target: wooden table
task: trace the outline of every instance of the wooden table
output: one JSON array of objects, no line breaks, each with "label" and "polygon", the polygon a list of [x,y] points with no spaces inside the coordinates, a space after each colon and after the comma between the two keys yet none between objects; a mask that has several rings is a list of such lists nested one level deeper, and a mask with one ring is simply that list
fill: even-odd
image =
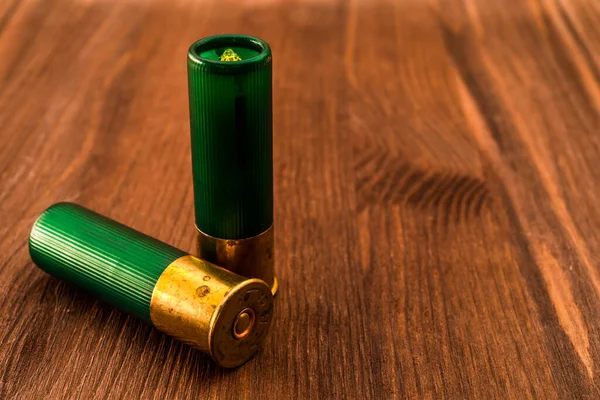
[{"label": "wooden table", "polygon": [[[600,2],[593,0],[521,0],[269,1],[179,1],[5,0],[0,6],[0,399],[135,398],[235,398],[256,399],[351,398],[546,399],[599,398],[600,360],[600,112]],[[27,240],[33,221],[48,205],[61,200],[74,201],[188,251],[195,249],[185,62],[187,47],[200,36],[239,31],[269,40],[274,51],[275,207],[277,245],[276,266],[281,285],[274,324],[263,350],[251,361],[237,370],[218,369],[209,358],[38,270],[28,257]]]}]

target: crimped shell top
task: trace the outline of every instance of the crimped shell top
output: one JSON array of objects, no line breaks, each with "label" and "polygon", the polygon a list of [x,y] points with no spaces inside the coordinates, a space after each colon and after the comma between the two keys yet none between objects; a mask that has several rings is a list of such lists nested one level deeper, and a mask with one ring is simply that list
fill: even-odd
[{"label": "crimped shell top", "polygon": [[[270,45],[262,39],[244,35],[217,35],[204,38],[197,41],[189,48],[188,55],[188,66],[204,70],[211,73],[222,74],[228,75],[249,72],[260,69],[272,61]],[[243,58],[239,61],[232,62],[216,60],[202,55],[211,49],[220,48],[234,48],[237,47],[245,49],[257,54],[248,58]]]}]

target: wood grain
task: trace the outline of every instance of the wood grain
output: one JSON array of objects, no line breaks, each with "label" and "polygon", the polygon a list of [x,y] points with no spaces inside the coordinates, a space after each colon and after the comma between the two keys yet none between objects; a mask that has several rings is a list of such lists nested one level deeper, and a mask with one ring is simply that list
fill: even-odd
[{"label": "wood grain", "polygon": [[[279,1],[213,1],[5,0],[0,6],[0,399],[135,398],[232,398],[251,399],[342,398],[553,399],[600,398],[600,210],[598,206],[600,167],[600,3],[594,0]],[[277,272],[281,284],[274,326],[259,356],[233,372],[217,368],[209,358],[40,271],[30,261],[26,244],[31,224],[44,208],[60,200],[74,201],[188,251],[195,249],[185,62],[186,48],[199,37],[226,32],[245,32],[270,41],[275,59],[274,129]]]}]

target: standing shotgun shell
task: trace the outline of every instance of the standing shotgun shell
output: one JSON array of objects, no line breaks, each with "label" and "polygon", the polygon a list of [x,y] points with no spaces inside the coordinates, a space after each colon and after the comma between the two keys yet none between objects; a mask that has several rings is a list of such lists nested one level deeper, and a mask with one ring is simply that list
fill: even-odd
[{"label": "standing shotgun shell", "polygon": [[253,356],[266,335],[271,321],[273,301],[269,287],[260,279],[246,279],[198,258],[82,207],[71,203],[58,203],[46,210],[36,221],[30,234],[29,249],[32,260],[42,269],[55,276],[90,292],[98,297],[130,314],[151,324],[163,332],[208,353],[220,366],[233,367],[241,365]]},{"label": "standing shotgun shell", "polygon": [[274,273],[272,127],[272,59],[270,47],[265,41],[253,37],[238,35],[220,35],[199,40],[190,47],[187,60],[188,74],[193,176],[194,181],[195,217],[199,256],[246,277],[260,278],[270,286],[274,295],[278,286]]}]

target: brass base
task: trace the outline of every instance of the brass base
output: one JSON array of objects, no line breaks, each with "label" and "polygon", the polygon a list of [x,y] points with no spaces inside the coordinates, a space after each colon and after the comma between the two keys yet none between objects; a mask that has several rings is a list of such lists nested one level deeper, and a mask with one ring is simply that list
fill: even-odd
[{"label": "brass base", "polygon": [[224,367],[236,367],[247,361],[257,352],[269,329],[273,312],[273,298],[269,288],[263,281],[256,279],[245,279],[213,264],[189,255],[175,260],[163,272],[156,283],[151,299],[150,314],[153,325],[163,332],[210,354],[215,362]]},{"label": "brass base", "polygon": [[256,236],[250,238],[234,240],[220,239],[206,234],[198,229],[197,240],[198,257],[227,269],[233,272],[248,278],[259,278],[266,282],[271,288],[272,294],[275,295],[278,289],[278,282],[274,274],[274,241],[273,226],[272,226],[264,232]]},{"label": "brass base", "polygon": [[275,296],[277,292],[279,287],[278,280],[276,276],[273,277],[273,282],[271,286],[271,291],[273,296]]}]

